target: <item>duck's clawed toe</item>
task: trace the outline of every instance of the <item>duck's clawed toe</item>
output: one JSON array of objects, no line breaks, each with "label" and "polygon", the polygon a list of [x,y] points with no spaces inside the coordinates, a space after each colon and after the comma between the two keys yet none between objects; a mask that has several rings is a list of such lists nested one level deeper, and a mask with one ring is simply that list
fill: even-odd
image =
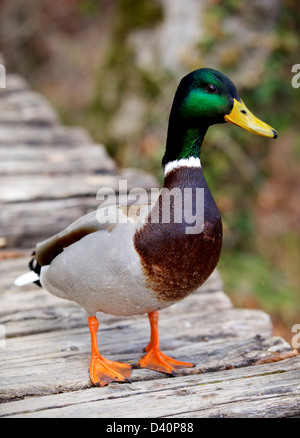
[{"label": "duck's clawed toe", "polygon": [[115,381],[120,382],[125,382],[130,383],[130,379],[132,367],[128,364],[112,361],[105,359],[101,357],[92,357],[90,367],[90,378],[92,382],[95,386],[104,386],[110,383]]},{"label": "duck's clawed toe", "polygon": [[160,349],[150,348],[147,353],[135,366],[135,368],[144,368],[169,374],[175,376],[178,370],[184,368],[194,367],[195,365],[192,363],[178,361],[162,353]]}]

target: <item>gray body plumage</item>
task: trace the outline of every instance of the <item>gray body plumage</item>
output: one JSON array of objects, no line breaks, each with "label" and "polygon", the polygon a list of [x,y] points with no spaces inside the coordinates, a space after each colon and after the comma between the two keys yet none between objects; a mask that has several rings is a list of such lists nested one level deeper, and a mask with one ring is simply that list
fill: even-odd
[{"label": "gray body plumage", "polygon": [[[172,305],[172,301],[164,302],[153,292],[144,275],[139,256],[134,246],[133,239],[134,233],[142,226],[149,211],[149,204],[141,204],[138,209],[136,205],[129,208],[120,206],[114,206],[102,208],[79,219],[62,232],[37,245],[37,254],[48,250],[52,243],[69,237],[81,230],[93,228],[94,230],[66,248],[48,265],[42,267],[40,275],[40,282],[45,289],[56,296],[76,302],[84,308],[90,317],[98,311],[116,315],[134,315],[147,313]],[[102,218],[106,218],[106,222],[101,224]],[[112,223],[117,217],[118,223]]]}]

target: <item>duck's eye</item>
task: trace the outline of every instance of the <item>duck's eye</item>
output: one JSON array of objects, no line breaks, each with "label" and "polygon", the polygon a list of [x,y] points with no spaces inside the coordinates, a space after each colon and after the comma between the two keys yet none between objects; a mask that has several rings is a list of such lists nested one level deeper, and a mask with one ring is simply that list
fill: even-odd
[{"label": "duck's eye", "polygon": [[216,93],[217,91],[217,89],[215,85],[211,84],[209,84],[205,89],[206,92],[212,94]]}]

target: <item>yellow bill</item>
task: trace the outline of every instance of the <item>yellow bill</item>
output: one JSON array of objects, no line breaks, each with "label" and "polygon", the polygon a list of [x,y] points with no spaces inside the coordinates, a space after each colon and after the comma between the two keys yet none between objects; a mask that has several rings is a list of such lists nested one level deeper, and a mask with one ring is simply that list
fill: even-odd
[{"label": "yellow bill", "polygon": [[239,101],[233,98],[234,104],[232,110],[228,115],[225,115],[225,119],[226,121],[239,126],[249,131],[259,135],[268,137],[277,138],[278,134],[276,130],[275,130],[270,126],[264,122],[260,120],[251,113],[242,101]]}]

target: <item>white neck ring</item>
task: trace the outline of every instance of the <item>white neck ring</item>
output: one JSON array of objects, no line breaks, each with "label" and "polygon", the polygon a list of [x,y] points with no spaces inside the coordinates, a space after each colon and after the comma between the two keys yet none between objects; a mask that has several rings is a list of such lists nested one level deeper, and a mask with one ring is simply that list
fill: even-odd
[{"label": "white neck ring", "polygon": [[182,167],[200,167],[201,169],[201,162],[199,157],[190,157],[186,159],[181,159],[172,161],[167,163],[164,168],[164,176],[165,176],[173,170]]}]

